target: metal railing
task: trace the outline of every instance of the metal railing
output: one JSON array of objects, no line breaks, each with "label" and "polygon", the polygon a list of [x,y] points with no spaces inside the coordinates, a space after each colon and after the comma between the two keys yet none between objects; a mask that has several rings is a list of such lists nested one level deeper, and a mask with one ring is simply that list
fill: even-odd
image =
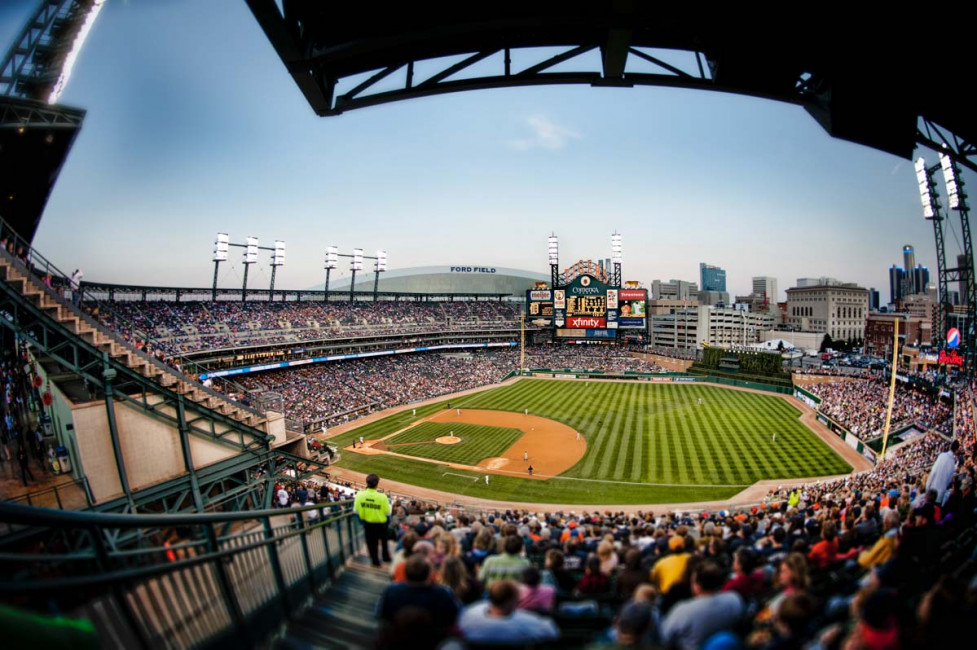
[{"label": "metal railing", "polygon": [[53,508],[61,510],[75,510],[93,506],[95,501],[86,476],[79,479],[72,480],[46,488],[29,492],[3,500],[9,502],[38,507]]},{"label": "metal railing", "polygon": [[0,520],[21,530],[19,545],[7,545],[0,553],[0,600],[20,608],[89,620],[94,624],[103,647],[149,648],[252,647],[275,631],[283,622],[300,614],[332,581],[348,559],[362,547],[363,531],[349,501],[298,508],[195,515],[113,515],[56,511],[0,502]]},{"label": "metal railing", "polygon": [[[149,344],[152,340],[150,333],[140,329],[112,308],[112,302],[98,299],[82,282],[76,290],[71,288],[70,275],[65,273],[17,233],[10,225],[0,217],[0,244],[4,248],[3,252],[19,265],[27,278],[46,291],[50,297],[60,301],[63,307],[88,326],[113,339],[118,345],[147,362],[189,382],[197,383],[199,389],[219,398],[230,401],[226,394],[201,385],[189,376],[205,373],[208,369],[189,359],[178,370],[137,348],[125,339],[124,330],[128,331],[134,336],[139,336]],[[231,389],[224,392],[245,392],[243,388],[230,380],[222,380]],[[236,401],[235,405],[259,417],[265,417],[262,413]],[[65,295],[55,290],[55,285],[72,293],[71,300],[67,300]],[[107,316],[116,323],[117,327],[110,327],[102,320]]]}]

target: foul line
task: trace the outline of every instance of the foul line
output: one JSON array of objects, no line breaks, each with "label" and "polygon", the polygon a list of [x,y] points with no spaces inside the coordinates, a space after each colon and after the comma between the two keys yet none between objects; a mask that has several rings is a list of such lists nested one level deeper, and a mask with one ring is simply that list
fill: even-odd
[{"label": "foul line", "polygon": [[[631,481],[621,481],[601,479],[593,479],[552,475],[534,474],[531,478],[524,472],[517,472],[506,470],[492,469],[494,470],[486,470],[486,473],[503,474],[534,479],[541,478],[561,480],[629,485],[653,487],[702,488],[745,488],[754,485],[754,483],[744,484],[711,484],[697,483],[691,484],[635,482]],[[442,476],[451,475],[468,477],[468,475],[446,472]],[[479,477],[472,477],[477,481]],[[771,479],[758,479],[762,481]]]},{"label": "foul line", "polygon": [[471,478],[473,482],[479,480],[479,477],[472,477],[468,475],[464,475],[450,472],[446,472],[442,474],[442,477],[450,475],[465,478]]}]

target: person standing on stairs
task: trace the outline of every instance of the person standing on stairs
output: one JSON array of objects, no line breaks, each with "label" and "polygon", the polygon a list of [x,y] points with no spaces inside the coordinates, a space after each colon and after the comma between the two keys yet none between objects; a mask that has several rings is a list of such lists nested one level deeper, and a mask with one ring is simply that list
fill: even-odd
[{"label": "person standing on stairs", "polygon": [[72,274],[69,280],[69,284],[72,294],[72,303],[76,308],[80,306],[81,297],[80,284],[85,274],[80,269],[76,269]]},{"label": "person standing on stairs", "polygon": [[357,494],[354,501],[354,509],[363,524],[366,539],[366,543],[373,566],[377,567],[381,566],[381,549],[383,562],[389,563],[391,559],[386,537],[391,508],[390,502],[386,495],[379,493],[376,489],[379,483],[379,477],[375,474],[371,474],[366,477],[367,488]]}]

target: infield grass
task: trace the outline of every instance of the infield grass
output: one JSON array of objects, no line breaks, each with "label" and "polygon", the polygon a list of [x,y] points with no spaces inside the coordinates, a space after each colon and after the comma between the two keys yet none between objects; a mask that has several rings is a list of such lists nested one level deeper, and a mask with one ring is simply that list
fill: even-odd
[{"label": "infield grass", "polygon": [[[485,487],[482,475],[396,457],[344,453],[340,466],[363,472],[376,472],[384,478],[476,497],[517,501],[576,504],[623,504],[683,502],[726,499],[758,480],[807,477],[848,473],[852,467],[798,420],[800,412],[781,397],[727,389],[700,383],[685,385],[587,381],[521,380],[511,385],[451,399],[452,408],[479,408],[531,413],[563,422],[583,434],[589,447],[581,460],[563,475],[543,481],[493,474]],[[351,443],[355,437],[380,438],[445,407],[443,402],[418,409],[417,419],[409,409],[335,437],[341,447]]]},{"label": "infield grass", "polygon": [[[523,435],[522,431],[512,428],[465,424],[449,424],[430,422],[425,422],[384,441],[389,451],[447,462],[474,465],[486,458],[499,456],[503,453]],[[436,438],[453,434],[462,440],[455,444],[442,444],[435,442]]]}]

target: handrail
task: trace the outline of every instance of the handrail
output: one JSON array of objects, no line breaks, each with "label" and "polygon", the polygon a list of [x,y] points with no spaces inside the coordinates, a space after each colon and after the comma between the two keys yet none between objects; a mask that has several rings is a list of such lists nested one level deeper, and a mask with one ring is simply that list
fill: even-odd
[{"label": "handrail", "polygon": [[[182,366],[180,372],[130,344],[119,332],[105,326],[99,318],[94,318],[90,313],[68,301],[45,282],[41,281],[35,284],[47,293],[49,297],[60,302],[62,306],[90,327],[109,337],[119,345],[146,362],[187,382],[194,383],[202,390],[213,396],[226,401],[230,401],[227,395],[204,386],[184,373]],[[18,234],[16,230],[0,217],[0,254],[6,256],[15,264],[21,266],[28,281],[33,281],[37,269],[43,268],[46,275],[56,274],[67,282],[69,276],[52,263]],[[86,291],[83,281],[79,286],[79,303],[94,304],[98,314],[108,313],[120,322],[134,334],[142,332],[147,342],[151,342],[151,338],[113,311],[105,301],[101,301]],[[255,416],[264,417],[262,413],[236,401],[235,405],[250,412]],[[191,360],[187,360],[199,373],[208,370]],[[241,392],[247,392],[231,381],[227,381]]]},{"label": "handrail", "polygon": [[349,500],[294,508],[222,513],[159,515],[128,515],[70,512],[0,503],[0,521],[26,527],[21,537],[30,543],[6,545],[0,553],[0,601],[16,601],[20,608],[91,620],[104,645],[141,648],[254,646],[269,638],[286,618],[297,616],[333,581],[343,566],[362,547],[363,533]]},{"label": "handrail", "polygon": [[[112,337],[132,353],[138,354],[141,358],[178,375],[189,381],[194,381],[168,365],[161,365],[156,358],[131,345],[118,331],[106,327],[99,318],[93,318],[90,313],[80,308],[81,304],[95,305],[98,314],[108,314],[135,336],[140,334],[149,345],[152,341],[151,333],[141,330],[111,307],[109,302],[98,299],[90,290],[86,290],[86,284],[83,280],[79,285],[79,307],[68,301],[43,282],[39,283],[48,291],[50,296],[62,302],[65,307],[84,320],[86,324]],[[43,268],[45,274],[59,277],[74,295],[75,290],[70,287],[69,275],[56,266],[20,235],[13,227],[0,217],[0,244],[6,243],[7,248],[5,252],[11,255],[26,268],[28,279],[35,274],[34,269]],[[197,373],[206,372],[206,368],[188,359]],[[216,396],[226,399],[226,396],[216,391],[211,391]],[[234,385],[233,381],[228,380],[229,384]],[[7,241],[8,237],[12,237],[12,241]],[[8,250],[12,246],[15,252]]]}]

